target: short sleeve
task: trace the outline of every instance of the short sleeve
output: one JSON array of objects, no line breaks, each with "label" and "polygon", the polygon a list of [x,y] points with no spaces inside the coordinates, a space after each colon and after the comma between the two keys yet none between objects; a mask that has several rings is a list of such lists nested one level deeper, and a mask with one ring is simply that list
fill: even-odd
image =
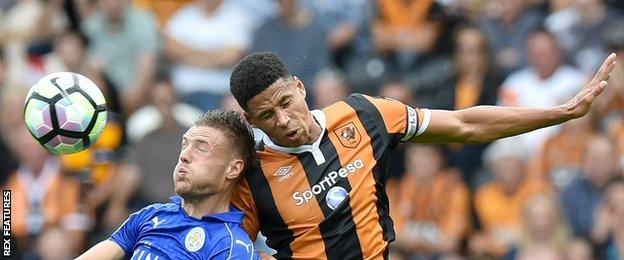
[{"label": "short sleeve", "polygon": [[259,233],[259,219],[258,212],[255,206],[249,186],[247,180],[242,180],[237,187],[235,191],[231,200],[231,204],[243,212],[245,216],[243,222],[243,227],[251,239],[255,241],[258,231]]},{"label": "short sleeve", "polygon": [[110,240],[114,242],[120,246],[124,251],[127,256],[131,254],[139,236],[140,232],[141,223],[148,219],[148,207],[141,210],[130,215],[128,219],[111,235]]},{"label": "short sleeve", "polygon": [[425,109],[418,109],[411,107],[393,99],[380,97],[375,97],[359,94],[353,94],[346,100],[350,105],[356,107],[356,111],[360,110],[367,111],[372,122],[376,123],[380,127],[385,128],[385,133],[390,140],[389,145],[395,145],[399,142],[405,142],[421,134],[427,129],[430,118],[430,112]]}]

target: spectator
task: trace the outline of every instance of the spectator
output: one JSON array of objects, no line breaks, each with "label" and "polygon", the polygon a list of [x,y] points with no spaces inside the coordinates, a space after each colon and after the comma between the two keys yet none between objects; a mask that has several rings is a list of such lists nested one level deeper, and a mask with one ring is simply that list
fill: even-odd
[{"label": "spectator", "polygon": [[592,229],[592,235],[593,241],[599,245],[606,245],[606,250],[604,259],[620,259],[624,258],[624,222],[622,221],[624,218],[624,182],[620,179],[610,184],[607,188],[604,197],[597,210],[595,223]]},{"label": "spectator", "polygon": [[436,1],[432,0],[411,0],[405,1],[383,0],[377,0],[377,18],[372,21],[372,39],[377,52],[386,57],[398,66],[404,72],[409,70],[428,55],[432,54],[435,49],[437,41],[442,31],[443,17],[442,9]]},{"label": "spectator", "polygon": [[312,89],[314,92],[314,107],[319,108],[323,108],[328,106],[334,103],[342,100],[347,97],[348,93],[350,93],[349,87],[347,85],[346,81],[340,72],[329,69],[324,69],[319,72],[316,76],[313,85]]},{"label": "spectator", "polygon": [[[407,78],[407,83],[414,91],[419,107],[450,109],[463,109],[478,105],[492,105],[496,103],[498,89],[502,81],[495,71],[490,61],[488,46],[486,37],[480,30],[474,27],[461,27],[456,33],[454,39],[454,51],[451,57],[441,57],[433,59],[419,69],[409,74]],[[460,169],[466,181],[472,186],[476,177],[476,173],[480,166],[481,156],[486,145],[461,145],[455,144],[450,146],[450,163]]]},{"label": "spectator", "polygon": [[[3,156],[0,157],[0,187],[4,184],[8,177],[10,173],[14,171],[17,167],[17,163],[8,149],[3,133],[4,128],[2,125],[2,121],[4,121],[2,118],[2,113],[0,113],[0,152]],[[5,92],[7,92],[4,79],[5,79],[5,65],[4,52],[0,46],[0,109],[6,103],[4,98]]]},{"label": "spectator", "polygon": [[368,24],[370,23],[373,4],[372,1],[362,0],[345,0],[341,1],[321,0],[307,1],[307,3],[312,6],[316,16],[320,17],[320,22],[324,29],[328,33],[327,38],[329,47],[334,65],[340,68],[344,68],[348,60],[354,56],[371,51],[372,47],[370,43],[370,30]]},{"label": "spectator", "polygon": [[454,51],[452,58],[440,57],[432,60],[408,75],[407,83],[414,91],[414,95],[418,97],[418,106],[445,109],[462,109],[477,105],[492,105],[496,103],[496,93],[502,80],[494,71],[489,58],[487,40],[482,32],[473,27],[466,27],[458,29],[454,40]]},{"label": "spectator", "polygon": [[624,32],[621,27],[624,26],[624,22],[616,22],[611,25],[607,35],[607,42],[609,50],[616,52],[618,55],[618,63],[613,71],[609,82],[611,86],[604,91],[604,97],[599,100],[599,103],[596,103],[595,109],[599,119],[604,121],[608,124],[613,119],[619,118],[619,116],[624,109],[624,64],[624,58],[620,55],[624,55]]},{"label": "spectator", "polygon": [[561,259],[565,257],[566,247],[569,240],[569,231],[567,227],[559,205],[555,198],[548,196],[536,196],[525,204],[522,216],[522,228],[520,241],[505,259]]},{"label": "spectator", "polygon": [[583,170],[584,178],[580,178],[573,182],[562,192],[561,197],[562,204],[568,221],[575,235],[591,241],[591,233],[592,227],[598,224],[595,217],[601,199],[604,195],[606,186],[615,175],[617,168],[615,158],[614,148],[610,140],[602,136],[598,136],[591,139],[586,148],[583,161]]},{"label": "spectator", "polygon": [[582,172],[583,156],[588,144],[597,134],[593,127],[594,121],[592,115],[588,116],[562,124],[561,131],[550,137],[541,145],[540,152],[533,156],[533,168],[531,173],[539,178],[543,178],[551,182],[558,191],[562,191],[571,183],[582,176]]},{"label": "spectator", "polygon": [[203,111],[218,108],[222,96],[228,92],[230,71],[234,65],[246,52],[251,43],[252,24],[248,17],[232,1],[222,0],[196,0],[174,14],[167,24],[165,31],[165,50],[172,63],[171,75],[172,83],[180,95],[181,101],[194,106]]},{"label": "spectator", "polygon": [[417,256],[427,258],[434,256],[450,256],[459,253],[461,240],[466,236],[469,226],[469,195],[468,188],[462,182],[457,172],[445,169],[442,154],[438,147],[430,146],[413,146],[407,149],[407,171],[402,180],[388,183],[390,194],[390,205],[394,206],[391,211],[397,232],[397,242],[394,248],[406,255],[410,259]]},{"label": "spectator", "polygon": [[[326,33],[321,25],[320,17],[314,16],[314,14],[302,7],[299,0],[279,0],[279,16],[270,19],[257,30],[254,37],[253,51],[271,51],[282,57],[291,74],[300,78],[302,82],[310,84],[318,72],[323,68],[328,67],[330,56],[326,38]],[[307,103],[311,103],[314,99],[314,90],[308,91]]]},{"label": "spectator", "polygon": [[137,187],[139,196],[141,200],[140,207],[157,202],[166,202],[173,193],[173,184],[171,176],[179,151],[169,148],[179,146],[180,136],[201,116],[201,112],[193,107],[178,101],[175,91],[168,78],[162,77],[156,82],[150,95],[150,104],[140,109],[128,119],[128,127],[132,142],[130,153],[131,155],[124,169],[131,171],[142,177]]},{"label": "spectator", "polygon": [[606,6],[603,0],[574,0],[577,9],[579,13],[579,18],[570,28],[571,39],[566,50],[569,59],[581,69],[585,72],[590,73],[600,66],[602,58],[609,54],[606,52],[608,32],[612,25],[623,21],[624,18],[620,12]]},{"label": "spectator", "polygon": [[110,79],[113,85],[119,92],[122,99],[123,114],[128,115],[145,102],[145,93],[152,82],[154,76],[159,46],[159,39],[154,18],[147,13],[131,6],[128,0],[97,0],[96,11],[83,22],[82,29],[90,41],[90,53],[94,58],[96,67],[104,71],[105,75]]},{"label": "spectator", "polygon": [[61,71],[74,71],[85,75],[96,82],[104,94],[107,101],[107,122],[102,133],[97,142],[87,149],[78,153],[60,156],[62,170],[67,174],[72,174],[81,181],[81,202],[86,205],[84,211],[90,215],[95,221],[95,226],[93,234],[97,234],[108,223],[112,222],[110,213],[126,211],[127,200],[116,199],[121,190],[113,182],[120,178],[118,170],[121,148],[124,141],[124,127],[119,117],[120,110],[116,93],[109,85],[104,74],[92,65],[87,57],[87,48],[88,40],[78,31],[66,30],[55,37],[52,52],[43,57],[43,70],[46,74]]},{"label": "spectator", "polygon": [[526,163],[528,150],[521,141],[516,138],[509,138],[493,143],[484,153],[484,163],[495,178],[489,183],[477,188],[475,196],[475,209],[478,220],[481,224],[482,230],[471,238],[469,248],[476,257],[484,257],[484,255],[492,255],[496,257],[501,257],[507,253],[511,246],[519,241],[522,211],[525,205],[533,196],[549,192],[549,188],[545,183],[538,179],[526,177]]},{"label": "spectator", "polygon": [[[561,52],[554,37],[549,33],[545,31],[535,31],[527,38],[527,49],[529,56],[530,65],[510,75],[504,82],[501,88],[499,98],[499,104],[506,106],[533,107],[550,107],[558,105],[572,97],[581,88],[584,81],[584,74],[580,71],[570,66],[564,64]],[[545,139],[554,134],[560,127],[549,127],[521,135],[521,138],[530,150],[535,150],[543,143]]]},{"label": "spectator", "polygon": [[[174,88],[169,78],[162,74],[155,82],[153,87],[154,89],[148,96],[149,104],[141,108],[128,118],[127,125],[129,141],[133,144],[137,143],[148,134],[160,128],[171,128],[178,125],[184,128],[189,128],[201,114],[201,111],[179,100]],[[176,136],[176,140],[180,136]]]},{"label": "spectator", "polygon": [[556,37],[560,46],[564,50],[570,49],[574,38],[572,34],[571,28],[578,22],[580,14],[578,9],[574,7],[574,0],[549,0],[550,13],[547,16],[544,22],[544,27]]},{"label": "spectator", "polygon": [[525,40],[529,35],[533,31],[541,25],[543,19],[542,15],[538,12],[529,8],[526,0],[496,0],[491,3],[493,6],[491,12],[485,12],[479,23],[479,27],[483,30],[489,41],[489,45],[492,49],[492,54],[494,58],[494,67],[504,76],[527,65],[524,53],[525,49]]},{"label": "spectator", "polygon": [[40,56],[50,51],[49,37],[63,30],[68,22],[66,18],[57,7],[61,4],[57,0],[47,2],[40,1],[13,1],[11,8],[7,10],[6,14],[0,15],[0,43],[5,49],[6,53],[7,69],[5,77],[5,81],[11,85],[28,86],[33,84],[43,75],[31,73],[32,68],[38,66]]},{"label": "spectator", "polygon": [[117,180],[125,177],[126,173],[119,171],[119,167],[124,134],[123,124],[111,114],[108,116],[106,124],[98,140],[88,148],[77,153],[61,155],[60,158],[61,166],[65,174],[71,175],[80,180],[81,202],[85,205],[83,210],[95,221],[95,225],[92,230],[91,235],[97,235],[108,227],[117,227],[118,222],[123,220],[125,216],[112,216],[117,213],[126,214],[127,210],[128,198],[119,197],[127,186],[117,186]]},{"label": "spectator", "polygon": [[88,227],[88,219],[81,211],[79,188],[79,183],[76,178],[63,175],[61,171],[60,164],[57,157],[51,155],[34,140],[24,126],[15,126],[7,135],[9,146],[19,162],[19,168],[11,175],[7,184],[3,186],[3,190],[11,190],[11,203],[12,213],[11,233],[16,237],[20,249],[24,258],[36,257],[36,248],[40,236],[51,229],[58,228],[64,232],[63,236],[70,246],[69,254],[73,256],[81,248],[85,232]]},{"label": "spectator", "polygon": [[466,27],[458,30],[455,40],[455,50],[453,56],[456,73],[456,81],[454,84],[453,105],[452,109],[463,109],[478,105],[494,105],[496,102],[496,93],[502,80],[496,73],[489,59],[489,52],[487,40],[482,32],[476,28],[470,27]]}]

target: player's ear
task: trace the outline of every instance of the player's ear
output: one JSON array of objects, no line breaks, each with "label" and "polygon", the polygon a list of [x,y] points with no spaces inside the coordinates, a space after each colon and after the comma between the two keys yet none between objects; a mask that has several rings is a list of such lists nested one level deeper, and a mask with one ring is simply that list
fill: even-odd
[{"label": "player's ear", "polygon": [[293,76],[294,84],[295,82],[295,87],[301,94],[304,99],[305,99],[306,95],[306,91],[305,86],[301,80],[296,76]]},{"label": "player's ear", "polygon": [[244,162],[241,158],[237,158],[230,162],[230,163],[227,169],[226,174],[226,178],[230,180],[235,180],[239,178],[243,173],[244,166]]}]

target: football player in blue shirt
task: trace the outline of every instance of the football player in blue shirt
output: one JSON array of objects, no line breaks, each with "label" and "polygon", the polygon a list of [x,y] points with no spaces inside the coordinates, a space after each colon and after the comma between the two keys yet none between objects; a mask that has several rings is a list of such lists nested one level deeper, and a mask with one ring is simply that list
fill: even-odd
[{"label": "football player in blue shirt", "polygon": [[230,206],[230,197],[237,183],[251,166],[254,154],[253,146],[254,142],[249,127],[239,115],[231,111],[216,110],[205,113],[183,136],[179,158],[173,174],[175,192],[178,196],[171,197],[171,203],[163,204],[154,204],[132,214],[110,238],[94,246],[77,259],[175,259],[259,259],[259,255],[254,249],[252,242],[242,227],[243,213],[237,209]]}]

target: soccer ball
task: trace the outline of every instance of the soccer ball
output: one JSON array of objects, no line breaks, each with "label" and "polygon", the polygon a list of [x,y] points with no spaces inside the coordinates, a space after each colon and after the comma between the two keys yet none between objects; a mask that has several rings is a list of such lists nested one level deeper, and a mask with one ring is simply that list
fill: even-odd
[{"label": "soccer ball", "polygon": [[54,154],[66,154],[78,152],[85,149],[90,145],[96,142],[102,132],[106,122],[107,115],[104,96],[98,87],[91,80],[80,74],[69,72],[60,72],[47,75],[37,82],[26,95],[24,109],[24,117],[25,123],[30,133],[41,145]]}]

